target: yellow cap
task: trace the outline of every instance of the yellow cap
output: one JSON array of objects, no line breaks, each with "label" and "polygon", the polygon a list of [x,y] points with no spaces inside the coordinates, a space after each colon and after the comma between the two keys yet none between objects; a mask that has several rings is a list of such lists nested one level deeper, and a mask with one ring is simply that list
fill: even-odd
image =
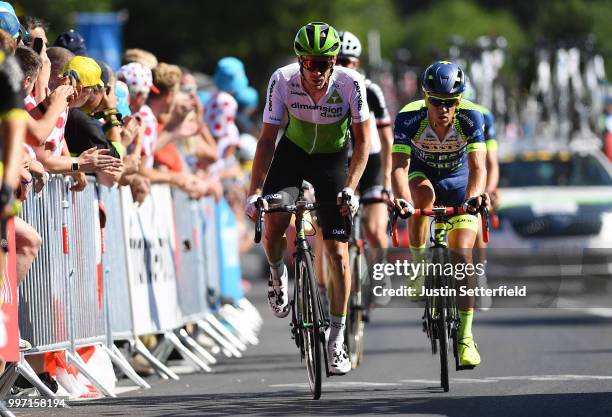
[{"label": "yellow cap", "polygon": [[82,56],[74,56],[63,69],[64,74],[74,77],[79,85],[86,87],[100,86],[102,87],[105,85],[101,79],[102,70],[95,60]]}]

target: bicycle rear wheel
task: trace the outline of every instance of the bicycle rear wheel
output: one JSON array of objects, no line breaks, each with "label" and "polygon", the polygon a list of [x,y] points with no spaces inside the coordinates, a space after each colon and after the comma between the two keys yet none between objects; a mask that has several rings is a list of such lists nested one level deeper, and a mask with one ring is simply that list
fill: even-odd
[{"label": "bicycle rear wheel", "polygon": [[321,394],[321,384],[322,380],[321,367],[321,359],[322,355],[321,348],[323,344],[321,341],[322,333],[319,318],[319,310],[317,300],[317,296],[314,271],[310,254],[306,252],[300,256],[298,271],[300,275],[299,280],[301,284],[300,305],[302,312],[303,322],[301,327],[303,346],[309,384],[313,399],[319,399]]},{"label": "bicycle rear wheel", "polygon": [[[440,373],[441,385],[445,393],[450,390],[449,381],[448,352],[448,332],[449,324],[447,315],[451,294],[447,295],[440,295],[436,297],[437,313],[436,324],[439,344],[440,368]],[[435,281],[436,288],[448,290],[452,287],[451,282],[447,276],[443,274],[437,276]],[[437,259],[443,261],[443,265],[447,264],[449,260],[448,253],[446,248],[439,248],[437,255]]]}]

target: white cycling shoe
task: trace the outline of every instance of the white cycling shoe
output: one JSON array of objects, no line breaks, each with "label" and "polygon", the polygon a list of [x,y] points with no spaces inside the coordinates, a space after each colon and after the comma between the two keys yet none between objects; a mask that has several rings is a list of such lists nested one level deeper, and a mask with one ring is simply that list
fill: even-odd
[{"label": "white cycling shoe", "polygon": [[268,301],[273,314],[279,318],[283,318],[287,316],[289,312],[288,280],[288,272],[286,266],[283,264],[283,272],[279,279],[280,282],[273,281],[271,272],[268,283]]},{"label": "white cycling shoe", "polygon": [[349,372],[352,368],[351,362],[348,355],[346,351],[346,346],[341,343],[334,342],[328,344],[327,351],[327,355],[329,367],[330,372],[335,375],[343,375]]}]

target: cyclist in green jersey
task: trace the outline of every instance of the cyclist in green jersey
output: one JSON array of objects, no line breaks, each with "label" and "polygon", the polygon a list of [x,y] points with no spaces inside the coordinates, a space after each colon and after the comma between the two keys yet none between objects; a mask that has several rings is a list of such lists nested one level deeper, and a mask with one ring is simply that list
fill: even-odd
[{"label": "cyclist in green jersey", "polygon": [[[293,203],[304,179],[314,186],[316,199],[320,206],[318,214],[330,267],[331,298],[330,302],[331,322],[328,344],[329,369],[334,374],[344,374],[352,368],[343,342],[346,310],[351,287],[348,248],[349,231],[345,223],[347,214],[357,212],[359,202],[354,192],[365,167],[369,148],[369,114],[362,77],[354,70],[334,66],[340,47],[340,40],[336,30],[324,22],[314,22],[306,25],[297,32],[294,43],[297,62],[278,69],[271,77],[266,96],[262,131],[255,155],[247,205],[245,209],[247,215],[253,220],[257,212],[255,204],[260,195],[270,202]],[[290,222],[290,215],[283,213],[266,214],[263,244],[270,267],[268,298],[272,312],[278,317],[285,317],[289,312],[288,273],[283,261],[287,243],[284,234]],[[350,165],[348,163],[348,130],[350,125],[353,130],[355,143]],[[281,122],[286,113],[288,120],[283,136],[275,146]],[[349,195],[349,207],[338,207],[338,200],[343,192]]]}]

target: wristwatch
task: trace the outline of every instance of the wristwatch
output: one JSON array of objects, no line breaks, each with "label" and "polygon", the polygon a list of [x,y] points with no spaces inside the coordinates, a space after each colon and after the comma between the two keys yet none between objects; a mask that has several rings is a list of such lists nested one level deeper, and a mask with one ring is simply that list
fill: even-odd
[{"label": "wristwatch", "polygon": [[77,159],[72,159],[71,171],[74,172],[78,172],[79,170],[79,164]]}]

